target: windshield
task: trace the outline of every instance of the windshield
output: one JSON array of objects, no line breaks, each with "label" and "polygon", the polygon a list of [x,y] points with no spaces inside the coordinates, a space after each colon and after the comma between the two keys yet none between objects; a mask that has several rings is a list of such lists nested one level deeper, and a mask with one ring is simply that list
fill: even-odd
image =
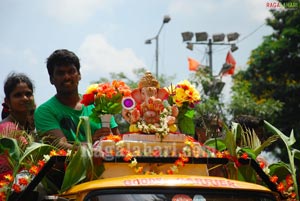
[{"label": "windshield", "polygon": [[106,200],[113,201],[222,201],[275,201],[276,199],[272,194],[266,193],[249,191],[233,190],[215,190],[205,189],[207,190],[199,189],[179,189],[175,188],[161,189],[154,189],[128,189],[102,190],[96,191],[89,193],[85,199],[85,201],[102,201]]}]

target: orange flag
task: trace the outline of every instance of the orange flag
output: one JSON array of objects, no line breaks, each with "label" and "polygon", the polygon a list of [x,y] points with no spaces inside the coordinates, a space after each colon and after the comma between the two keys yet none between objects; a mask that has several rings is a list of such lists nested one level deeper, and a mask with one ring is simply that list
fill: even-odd
[{"label": "orange flag", "polygon": [[228,51],[226,58],[226,63],[230,64],[231,65],[231,69],[230,67],[225,73],[224,71],[223,75],[233,75],[235,70],[236,64],[236,62],[232,55],[230,51]]},{"label": "orange flag", "polygon": [[189,70],[192,71],[197,71],[200,65],[200,63],[194,59],[193,59],[189,57],[188,58]]}]

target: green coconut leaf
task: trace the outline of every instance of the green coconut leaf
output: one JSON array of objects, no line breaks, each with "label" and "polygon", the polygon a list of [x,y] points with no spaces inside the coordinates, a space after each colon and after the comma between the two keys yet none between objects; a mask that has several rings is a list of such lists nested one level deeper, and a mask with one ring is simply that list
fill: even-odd
[{"label": "green coconut leaf", "polygon": [[7,138],[5,137],[0,139],[0,153],[3,153],[8,152],[9,156],[15,161],[17,162],[19,161],[21,156],[21,152],[16,139],[11,138]]}]

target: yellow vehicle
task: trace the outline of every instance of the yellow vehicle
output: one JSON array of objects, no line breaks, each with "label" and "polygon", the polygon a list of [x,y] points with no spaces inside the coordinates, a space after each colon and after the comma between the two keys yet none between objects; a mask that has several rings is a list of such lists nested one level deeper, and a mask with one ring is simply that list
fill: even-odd
[{"label": "yellow vehicle", "polygon": [[[214,176],[209,176],[206,172],[206,164],[211,163],[215,164],[218,163],[223,164],[227,163],[226,159],[216,158],[195,158],[187,163],[178,174],[169,175],[165,174],[147,175],[137,175],[128,167],[128,163],[122,162],[121,160],[117,161],[104,162],[106,170],[100,179],[86,182],[76,185],[64,192],[53,195],[48,195],[43,198],[44,201],[52,200],[61,201],[100,201],[104,200],[113,201],[216,201],[220,200],[227,201],[276,201],[281,200],[280,195],[272,185],[266,183],[269,188],[256,184]],[[65,157],[54,157],[48,163],[45,168],[32,182],[23,193],[15,200],[27,200],[35,187],[47,173],[47,172],[54,164],[64,161]],[[149,158],[139,158],[145,166],[150,165],[154,163],[163,169],[165,165],[171,164],[172,158]],[[250,164],[254,162],[253,160],[240,161],[245,164]],[[256,171],[260,176],[264,177],[261,171]]]},{"label": "yellow vehicle", "polygon": [[106,200],[113,201],[143,201],[193,201],[210,201],[214,200],[233,201],[251,201],[273,201],[278,200],[275,195],[275,194],[265,187],[254,184],[226,179],[219,177],[198,176],[182,175],[130,175],[127,176],[97,180],[77,185],[66,192],[54,198],[64,198],[64,200],[73,200],[96,201]]}]

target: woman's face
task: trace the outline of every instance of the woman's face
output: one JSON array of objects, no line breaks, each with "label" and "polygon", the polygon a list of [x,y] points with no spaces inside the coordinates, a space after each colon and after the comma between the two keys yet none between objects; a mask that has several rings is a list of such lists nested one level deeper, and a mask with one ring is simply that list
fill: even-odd
[{"label": "woman's face", "polygon": [[6,103],[7,103],[12,113],[13,112],[26,112],[32,109],[30,108],[33,107],[34,100],[33,91],[29,88],[27,84],[23,82],[22,82],[18,84],[17,85],[11,93],[10,92],[9,98],[6,99]]}]

